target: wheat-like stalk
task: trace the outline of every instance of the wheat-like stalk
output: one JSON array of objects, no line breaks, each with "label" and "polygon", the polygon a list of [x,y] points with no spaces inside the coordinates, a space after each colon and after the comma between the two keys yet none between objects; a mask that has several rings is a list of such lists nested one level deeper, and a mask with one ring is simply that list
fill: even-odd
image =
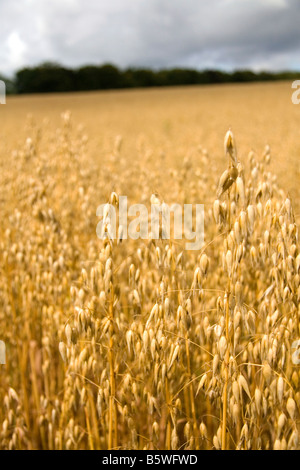
[{"label": "wheat-like stalk", "polygon": [[[2,166],[0,175],[1,193],[16,202],[12,210],[7,198],[1,228],[0,314],[1,338],[6,343],[7,365],[0,367],[0,396],[4,405],[0,410],[0,449],[299,449],[299,368],[295,343],[300,339],[300,257],[297,226],[290,197],[279,185],[270,168],[270,148],[264,149],[261,156],[250,153],[247,161],[240,156],[232,130],[225,135],[226,164],[221,169],[205,151],[191,145],[185,159],[166,168],[165,155],[158,155],[140,137],[137,142],[135,164],[128,164],[122,139],[119,135],[99,165],[89,153],[89,141],[81,127],[75,128],[70,113],[64,113],[60,127],[54,133],[30,120],[26,127],[29,138]],[[125,193],[132,202],[142,202],[150,207],[150,202],[205,203],[205,246],[199,251],[185,251],[183,242],[171,239],[122,240],[121,228],[116,240],[96,238],[96,207],[108,201],[119,211],[119,196]]]}]

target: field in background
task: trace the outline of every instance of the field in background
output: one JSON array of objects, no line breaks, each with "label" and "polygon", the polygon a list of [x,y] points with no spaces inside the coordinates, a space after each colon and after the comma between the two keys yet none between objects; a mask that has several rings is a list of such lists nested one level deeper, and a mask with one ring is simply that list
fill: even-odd
[{"label": "field in background", "polygon": [[[290,82],[53,95],[8,97],[6,106],[0,106],[0,339],[6,343],[7,363],[0,368],[0,449],[299,449],[300,434],[299,354],[296,347],[300,338],[300,258],[297,223],[300,218],[299,166],[300,144],[300,107],[291,103]],[[205,246],[199,251],[186,252],[180,240],[97,240],[97,205],[110,202],[118,208],[118,195],[127,195],[130,203],[144,203],[148,208],[153,197],[168,204],[205,203]],[[224,149],[224,136],[231,126],[237,143],[237,163],[231,134]]]},{"label": "field in background", "polygon": [[167,161],[176,162],[183,160],[191,147],[199,145],[206,149],[213,163],[222,162],[222,150],[219,143],[230,126],[236,135],[240,158],[245,159],[251,149],[260,154],[266,144],[270,144],[272,155],[272,165],[282,185],[289,191],[300,213],[299,196],[300,167],[299,163],[300,143],[299,133],[300,125],[300,106],[293,105],[291,99],[291,82],[276,83],[193,87],[72,94],[42,95],[30,95],[19,97],[8,97],[7,107],[1,107],[0,152],[14,149],[17,143],[22,144],[27,136],[24,130],[24,122],[30,112],[40,124],[46,117],[49,121],[49,128],[53,130],[59,123],[61,113],[66,110],[72,111],[75,124],[82,123],[89,137],[90,142],[89,147],[90,155],[97,161],[101,161],[111,149],[115,136],[119,135],[123,136],[123,150],[129,163],[134,161],[137,138],[143,137],[150,148],[157,154],[164,153]]}]

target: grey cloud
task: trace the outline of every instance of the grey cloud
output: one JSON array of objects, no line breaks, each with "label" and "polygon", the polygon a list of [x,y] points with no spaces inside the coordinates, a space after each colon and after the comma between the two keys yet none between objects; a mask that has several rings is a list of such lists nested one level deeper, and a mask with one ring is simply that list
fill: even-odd
[{"label": "grey cloud", "polygon": [[0,70],[4,73],[11,73],[17,68],[47,60],[54,60],[70,66],[92,63],[112,62],[122,67],[135,66],[167,67],[172,66],[188,66],[200,68],[211,67],[219,67],[227,69],[249,67],[257,69],[265,68],[274,69],[292,68],[300,70],[300,59],[299,55],[300,41],[299,25],[300,21],[300,0],[212,0],[208,2],[192,0],[56,0],[49,2],[45,0],[0,0],[0,15],[1,19],[0,38],[1,43],[0,56]]}]

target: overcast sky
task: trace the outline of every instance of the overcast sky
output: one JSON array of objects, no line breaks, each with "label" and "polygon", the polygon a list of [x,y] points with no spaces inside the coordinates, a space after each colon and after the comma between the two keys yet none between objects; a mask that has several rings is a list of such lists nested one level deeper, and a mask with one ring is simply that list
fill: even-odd
[{"label": "overcast sky", "polygon": [[17,69],[26,65],[34,65],[44,61],[56,61],[69,66],[78,66],[84,64],[110,62],[122,67],[133,66],[149,66],[158,68],[177,66],[185,66],[199,68],[220,68],[228,70],[248,67],[256,70],[265,69],[300,69],[300,0],[0,0],[0,72],[10,75]]}]

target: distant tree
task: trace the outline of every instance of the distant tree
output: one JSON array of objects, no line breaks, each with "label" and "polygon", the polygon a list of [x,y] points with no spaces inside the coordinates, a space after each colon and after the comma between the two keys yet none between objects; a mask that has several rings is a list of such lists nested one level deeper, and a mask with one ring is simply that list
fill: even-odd
[{"label": "distant tree", "polygon": [[198,82],[198,72],[194,70],[188,69],[174,68],[176,69],[171,69],[167,71],[166,70],[166,74],[169,85],[176,85],[174,86],[183,85],[188,85],[197,84]]},{"label": "distant tree", "polygon": [[169,85],[168,72],[167,70],[160,70],[156,72],[156,76],[157,86],[167,86]]},{"label": "distant tree", "polygon": [[127,86],[134,87],[150,87],[157,86],[158,84],[157,79],[156,72],[150,69],[140,69],[128,68],[124,73],[125,82]]},{"label": "distant tree", "polygon": [[275,73],[265,71],[257,73],[250,70],[237,70],[230,73],[218,70],[210,69],[201,71],[192,69],[181,68],[167,69],[155,71],[147,68],[129,68],[123,71],[111,64],[98,65],[88,65],[75,69],[66,68],[56,63],[47,62],[36,67],[28,67],[18,71],[14,80],[4,80],[7,85],[7,92],[28,93],[36,93],[112,89],[141,87],[193,85],[232,83],[238,82],[243,83],[257,81],[282,80],[293,80],[299,78],[299,73],[287,71]]},{"label": "distant tree", "polygon": [[250,70],[240,70],[233,72],[231,75],[231,81],[236,82],[247,82],[256,81],[257,79],[257,74]]},{"label": "distant tree", "polygon": [[204,70],[202,73],[202,83],[210,84],[211,83],[215,84],[224,83],[230,82],[231,78],[231,74],[222,71],[216,70],[211,70],[207,69],[209,70]]},{"label": "distant tree", "polygon": [[110,64],[106,64],[104,65],[99,67],[99,73],[100,85],[102,89],[121,88],[122,88],[124,83],[122,74],[119,69],[115,66]]},{"label": "distant tree", "polygon": [[6,87],[6,93],[7,95],[14,94],[16,91],[15,83],[14,80],[9,79],[6,77],[0,74],[0,80],[4,82]]},{"label": "distant tree", "polygon": [[23,69],[17,72],[16,77],[16,86],[18,93],[32,93],[55,92],[59,92],[72,91],[76,90],[75,77],[74,71],[61,66],[55,63],[45,62],[47,63],[42,64],[37,67]]},{"label": "distant tree", "polygon": [[124,87],[124,78],[122,72],[118,68],[113,65],[109,64],[105,64],[100,66],[86,66],[81,68],[76,71],[76,77],[77,89],[82,90],[90,90],[111,89],[115,89]]},{"label": "distant tree", "polygon": [[257,73],[258,80],[263,81],[270,81],[275,80],[277,79],[277,75],[273,73],[264,71]]},{"label": "distant tree", "polygon": [[77,90],[96,90],[100,89],[99,72],[99,67],[97,66],[90,65],[80,68],[75,72],[76,76],[76,86]]}]

